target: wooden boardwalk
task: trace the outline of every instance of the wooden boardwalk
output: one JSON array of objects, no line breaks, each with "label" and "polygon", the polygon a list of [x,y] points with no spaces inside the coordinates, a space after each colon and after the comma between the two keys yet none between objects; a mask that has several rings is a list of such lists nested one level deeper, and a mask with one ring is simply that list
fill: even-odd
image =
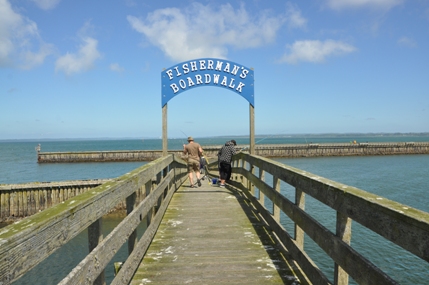
[{"label": "wooden boardwalk", "polygon": [[135,275],[131,284],[244,284],[307,284],[286,252],[282,252],[270,235],[271,233],[252,207],[250,207],[242,193],[231,189],[209,185],[206,179],[200,188],[190,188],[188,181],[174,194],[160,226],[150,246]]}]

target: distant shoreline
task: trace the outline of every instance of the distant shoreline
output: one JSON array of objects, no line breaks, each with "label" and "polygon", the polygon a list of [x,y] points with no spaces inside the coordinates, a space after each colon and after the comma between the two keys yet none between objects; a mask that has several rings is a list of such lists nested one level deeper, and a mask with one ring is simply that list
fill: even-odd
[{"label": "distant shoreline", "polygon": [[[307,138],[305,139],[314,138],[347,138],[354,139],[362,137],[428,137],[429,141],[429,132],[392,133],[384,133],[324,133],[316,134],[312,133],[294,134],[266,134],[255,135],[255,140],[266,138]],[[39,138],[17,139],[0,139],[0,142],[38,142],[61,141],[103,141],[126,140],[162,140],[158,137],[123,137],[119,138],[107,137],[102,137],[98,138]],[[226,138],[240,138],[244,139],[249,138],[249,135],[222,135],[218,136],[194,136],[195,139]],[[183,140],[185,137],[169,137],[168,140]]]}]

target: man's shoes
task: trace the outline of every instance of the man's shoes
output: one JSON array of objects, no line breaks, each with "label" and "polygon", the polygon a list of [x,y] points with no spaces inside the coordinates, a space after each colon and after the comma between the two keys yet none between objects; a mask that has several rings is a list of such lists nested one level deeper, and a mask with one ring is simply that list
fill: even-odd
[{"label": "man's shoes", "polygon": [[198,188],[194,185],[190,185],[190,188]]},{"label": "man's shoes", "polygon": [[200,186],[202,185],[200,179],[197,180],[198,187],[202,187]]},{"label": "man's shoes", "polygon": [[225,188],[225,184],[220,184],[219,187]]}]

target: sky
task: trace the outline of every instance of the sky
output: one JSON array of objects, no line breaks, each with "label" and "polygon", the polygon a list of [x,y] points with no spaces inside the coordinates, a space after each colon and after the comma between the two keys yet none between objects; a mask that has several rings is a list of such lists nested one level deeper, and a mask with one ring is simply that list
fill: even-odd
[{"label": "sky", "polygon": [[[228,1],[218,0],[183,1],[121,0],[112,1],[64,0],[0,0],[0,139],[123,138],[158,138],[162,136],[161,77],[162,70],[192,59],[217,58],[235,62],[254,70],[255,109],[255,134],[393,133],[429,132],[429,0],[339,0],[279,1],[266,0]],[[250,133],[249,103],[236,93],[217,87],[201,87],[188,90],[171,99],[167,105],[168,138],[245,135]]]}]

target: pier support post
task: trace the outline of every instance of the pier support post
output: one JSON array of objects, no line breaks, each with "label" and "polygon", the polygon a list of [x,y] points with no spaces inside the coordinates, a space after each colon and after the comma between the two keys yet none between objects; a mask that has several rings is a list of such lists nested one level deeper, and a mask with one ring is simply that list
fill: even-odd
[{"label": "pier support post", "polygon": [[167,104],[165,104],[162,108],[162,147],[163,153],[162,151],[162,156],[167,156],[168,152],[168,146],[167,127]]},{"label": "pier support post", "polygon": [[249,150],[250,154],[254,155],[255,153],[255,134],[254,115],[254,108],[250,103],[249,105],[249,110],[250,128],[250,146]]}]

